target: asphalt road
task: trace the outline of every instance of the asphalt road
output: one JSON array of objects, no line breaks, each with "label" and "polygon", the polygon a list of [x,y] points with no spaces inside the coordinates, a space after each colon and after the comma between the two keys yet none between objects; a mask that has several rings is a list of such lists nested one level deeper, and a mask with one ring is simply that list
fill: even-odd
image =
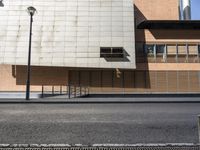
[{"label": "asphalt road", "polygon": [[187,104],[181,103],[183,104],[0,104],[0,144],[36,144],[53,144],[57,143],[74,144],[100,144],[104,143],[117,144],[153,143],[194,143],[198,142],[198,136],[197,117],[200,113],[200,103],[193,103]]}]

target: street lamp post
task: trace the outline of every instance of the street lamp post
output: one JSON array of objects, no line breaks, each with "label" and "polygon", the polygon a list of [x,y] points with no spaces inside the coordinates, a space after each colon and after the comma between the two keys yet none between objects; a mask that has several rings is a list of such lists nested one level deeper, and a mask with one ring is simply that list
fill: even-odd
[{"label": "street lamp post", "polygon": [[32,31],[33,15],[35,14],[36,10],[34,7],[31,6],[27,8],[27,10],[30,16],[30,29],[29,40],[29,44],[28,59],[27,74],[26,90],[26,100],[29,100],[30,98],[30,81],[31,65],[31,47],[32,35]]}]

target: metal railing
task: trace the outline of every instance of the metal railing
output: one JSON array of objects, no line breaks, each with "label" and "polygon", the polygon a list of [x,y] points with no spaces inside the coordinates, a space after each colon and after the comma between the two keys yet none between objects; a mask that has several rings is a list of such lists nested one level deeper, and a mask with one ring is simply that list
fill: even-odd
[{"label": "metal railing", "polygon": [[78,85],[74,85],[58,86],[48,86],[42,85],[42,90],[41,92],[42,98],[48,97],[61,96],[66,96],[66,98],[75,98],[88,96],[90,92],[89,89],[89,87],[85,86]]}]

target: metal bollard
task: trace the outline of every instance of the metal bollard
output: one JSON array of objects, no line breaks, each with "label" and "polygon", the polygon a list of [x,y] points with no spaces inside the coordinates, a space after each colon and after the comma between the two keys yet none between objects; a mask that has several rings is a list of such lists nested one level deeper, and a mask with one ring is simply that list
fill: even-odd
[{"label": "metal bollard", "polygon": [[68,97],[70,100],[71,96],[71,86],[69,84],[68,89]]},{"label": "metal bollard", "polygon": [[60,95],[62,95],[62,86],[60,86]]},{"label": "metal bollard", "polygon": [[52,95],[54,95],[54,86],[52,86]]},{"label": "metal bollard", "polygon": [[42,98],[44,98],[44,86],[42,84]]},{"label": "metal bollard", "polygon": [[82,95],[82,87],[80,85],[80,98]]},{"label": "metal bollard", "polygon": [[76,98],[76,90],[77,90],[75,85],[74,90],[74,98]]},{"label": "metal bollard", "polygon": [[198,117],[198,128],[199,140],[199,144],[200,142],[200,114]]}]

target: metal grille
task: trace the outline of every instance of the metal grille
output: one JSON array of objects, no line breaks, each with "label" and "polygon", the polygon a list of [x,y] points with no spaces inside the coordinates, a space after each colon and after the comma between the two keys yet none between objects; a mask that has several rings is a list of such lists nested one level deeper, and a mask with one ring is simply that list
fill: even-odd
[{"label": "metal grille", "polygon": [[0,148],[0,150],[200,150],[200,146],[169,146],[163,147],[151,146],[139,147],[141,146],[138,146],[134,147],[53,147],[43,148],[45,147],[37,148],[32,147],[34,148]]}]

